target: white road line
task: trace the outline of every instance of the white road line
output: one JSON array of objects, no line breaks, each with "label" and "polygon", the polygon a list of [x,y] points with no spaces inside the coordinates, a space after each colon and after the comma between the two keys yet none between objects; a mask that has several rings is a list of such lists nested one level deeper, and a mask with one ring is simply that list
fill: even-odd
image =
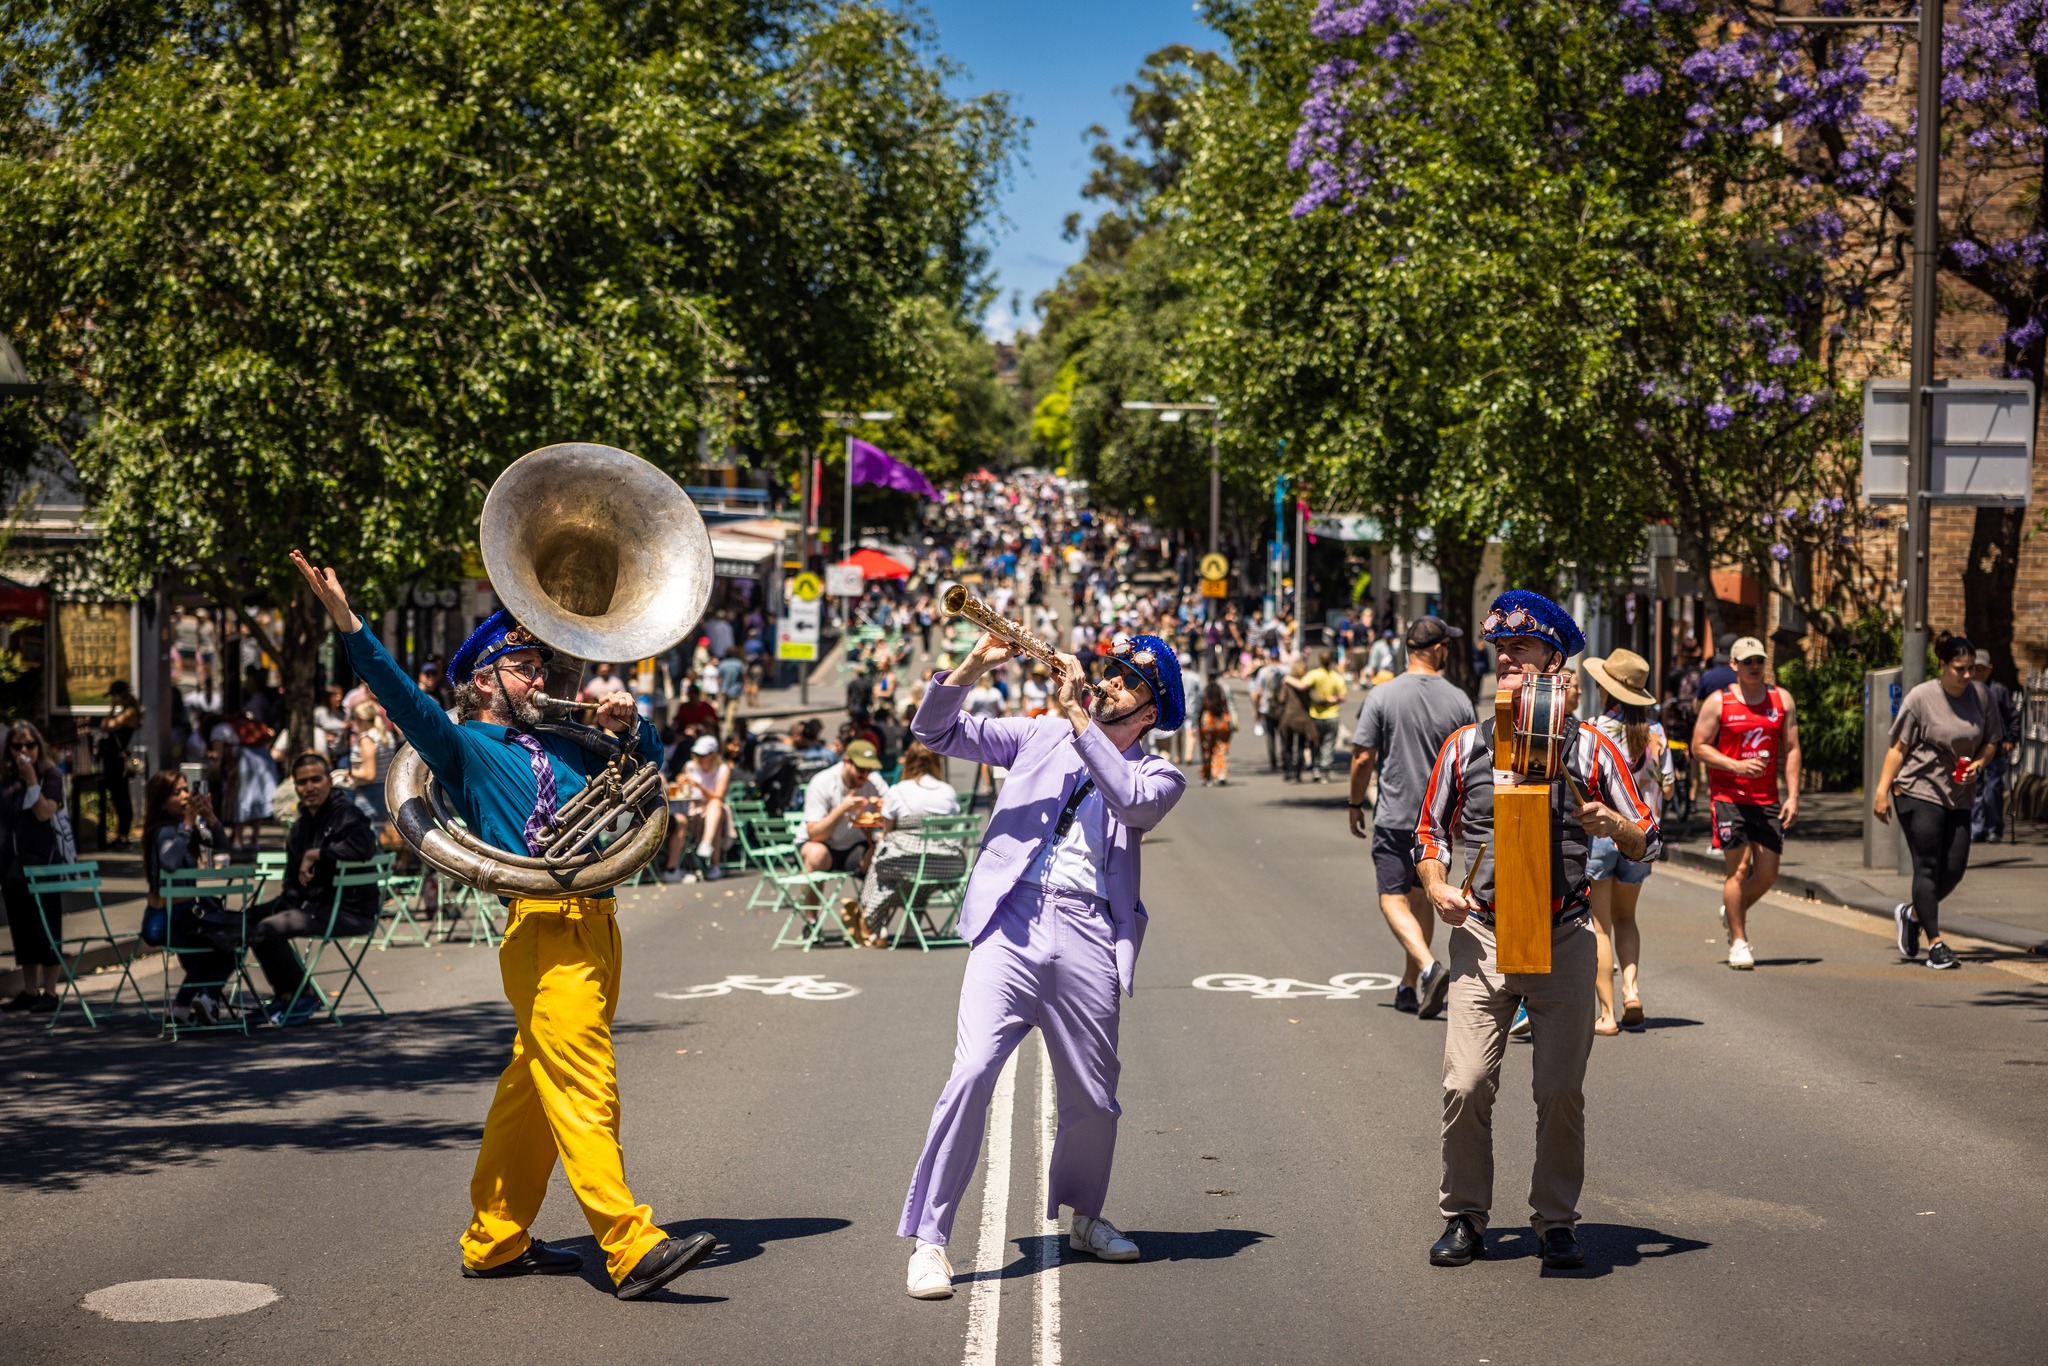
[{"label": "white road line", "polygon": [[1007,1217],[1011,1179],[1011,1133],[1014,1121],[1016,1057],[1014,1051],[999,1077],[992,1104],[986,1156],[986,1177],[974,1270],[977,1278],[971,1284],[963,1366],[996,1366],[1001,1288],[1000,1269],[1005,1265],[1007,1248]]},{"label": "white road line", "polygon": [[[1035,1366],[1060,1366],[1060,1226],[1056,1214],[1050,1220],[1039,1214],[1041,1234],[1036,1269],[1037,1333],[1034,1350]],[[1050,1193],[1050,1159],[1057,1132],[1056,1090],[1049,1052],[1040,1033],[1040,1098],[1038,1122],[1038,1197],[1036,1209],[1047,1209]]]}]

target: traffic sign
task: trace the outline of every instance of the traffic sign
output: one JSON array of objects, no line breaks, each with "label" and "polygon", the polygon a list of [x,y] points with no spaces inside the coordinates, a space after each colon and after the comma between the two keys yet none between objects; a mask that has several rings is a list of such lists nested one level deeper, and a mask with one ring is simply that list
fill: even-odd
[{"label": "traffic sign", "polygon": [[[1937,381],[1929,390],[1932,450],[1926,499],[1931,503],[2023,508],[2031,501],[2035,390],[2031,380],[1948,380]],[[1910,398],[1908,381],[1874,377],[1864,383],[1863,496],[1867,502],[1905,502],[1908,484]]]},{"label": "traffic sign", "polygon": [[1229,596],[1227,579],[1220,579],[1204,578],[1201,584],[1201,595],[1205,598],[1225,598]]},{"label": "traffic sign", "polygon": [[799,601],[814,602],[821,596],[824,590],[824,583],[817,574],[802,571],[790,580],[790,594]]},{"label": "traffic sign", "polygon": [[777,655],[778,659],[805,661],[814,660],[818,657],[821,621],[821,606],[815,594],[809,598],[800,599],[790,604],[789,612],[782,620]]},{"label": "traffic sign", "polygon": [[1229,562],[1226,557],[1219,553],[1211,552],[1203,556],[1199,563],[1201,577],[1208,581],[1220,581],[1227,580],[1229,573]]},{"label": "traffic sign", "polygon": [[843,563],[827,566],[825,574],[825,587],[828,594],[835,597],[859,597],[865,592],[865,575],[858,564]]}]

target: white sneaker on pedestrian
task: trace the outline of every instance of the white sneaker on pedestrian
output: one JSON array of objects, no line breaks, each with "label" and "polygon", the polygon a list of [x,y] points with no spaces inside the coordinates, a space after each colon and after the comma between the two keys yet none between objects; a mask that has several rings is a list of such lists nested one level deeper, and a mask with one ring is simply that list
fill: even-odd
[{"label": "white sneaker on pedestrian", "polygon": [[1119,1262],[1137,1261],[1141,1255],[1137,1245],[1106,1220],[1098,1217],[1092,1218],[1076,1213],[1072,1221],[1069,1244],[1073,1251],[1088,1253],[1106,1261]]},{"label": "white sneaker on pedestrian", "polygon": [[1724,940],[1729,943],[1734,943],[1725,902],[1717,907],[1720,919],[1724,932]]},{"label": "white sneaker on pedestrian", "polygon": [[1754,966],[1754,959],[1751,946],[1747,940],[1735,940],[1731,947],[1727,959],[1728,967],[1739,970],[1751,970]]},{"label": "white sneaker on pedestrian", "polygon": [[1894,914],[1898,950],[1903,959],[1911,961],[1917,958],[1920,944],[1920,927],[1910,904],[1902,902],[1895,905]]},{"label": "white sneaker on pedestrian", "polygon": [[927,1300],[952,1298],[953,1292],[953,1271],[943,1245],[920,1241],[909,1262],[907,1278],[907,1293],[910,1297]]}]

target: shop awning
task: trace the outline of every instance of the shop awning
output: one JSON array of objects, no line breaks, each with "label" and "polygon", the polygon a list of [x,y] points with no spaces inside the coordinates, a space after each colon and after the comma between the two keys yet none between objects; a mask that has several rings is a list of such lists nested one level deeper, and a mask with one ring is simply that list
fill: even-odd
[{"label": "shop awning", "polygon": [[777,552],[777,543],[752,537],[724,536],[714,534],[711,538],[714,560],[714,572],[717,577],[758,580],[767,578],[769,563]]},{"label": "shop awning", "polygon": [[844,561],[860,568],[866,580],[907,579],[911,573],[910,567],[883,552],[864,547],[857,550]]}]

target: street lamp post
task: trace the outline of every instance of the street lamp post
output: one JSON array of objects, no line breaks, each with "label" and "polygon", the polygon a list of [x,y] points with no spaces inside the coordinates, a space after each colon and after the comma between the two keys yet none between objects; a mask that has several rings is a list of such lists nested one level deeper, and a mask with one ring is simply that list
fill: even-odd
[{"label": "street lamp post", "polygon": [[1220,474],[1219,451],[1220,407],[1213,397],[1203,402],[1176,403],[1127,400],[1120,405],[1126,410],[1157,411],[1162,421],[1177,422],[1188,412],[1208,412],[1211,417],[1210,465],[1210,496],[1207,550],[1211,553],[1218,553],[1220,538]]},{"label": "street lamp post", "polygon": [[1870,27],[1903,28],[1917,24],[1918,58],[1915,203],[1912,255],[1909,445],[1907,480],[1907,543],[1902,565],[1904,626],[1900,686],[1904,693],[1924,680],[1927,648],[1932,454],[1931,397],[1939,242],[1939,129],[1944,0],[1921,0],[1917,19],[1852,16],[1775,16],[1780,26],[1825,28]]}]

